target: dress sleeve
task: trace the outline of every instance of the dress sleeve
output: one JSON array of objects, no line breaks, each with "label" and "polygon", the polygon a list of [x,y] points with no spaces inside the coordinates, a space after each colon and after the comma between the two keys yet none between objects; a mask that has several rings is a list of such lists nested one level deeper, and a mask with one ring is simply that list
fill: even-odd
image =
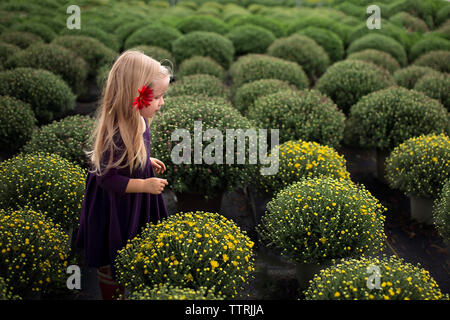
[{"label": "dress sleeve", "polygon": [[[97,182],[103,189],[121,194],[126,194],[126,189],[130,179],[131,178],[120,174],[118,168],[110,168],[107,173],[100,175],[102,176],[97,175]],[[109,151],[104,153],[102,158],[104,162],[105,166],[102,166],[102,171],[106,165],[109,158]],[[119,151],[114,151],[113,162],[119,161],[120,156]]]}]

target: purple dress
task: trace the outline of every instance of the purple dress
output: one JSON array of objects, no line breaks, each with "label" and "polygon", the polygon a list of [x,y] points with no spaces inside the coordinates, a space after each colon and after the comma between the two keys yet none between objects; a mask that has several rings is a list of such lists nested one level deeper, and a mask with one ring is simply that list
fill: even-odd
[{"label": "purple dress", "polygon": [[[110,265],[114,275],[114,261],[118,251],[126,245],[127,240],[135,237],[148,222],[154,223],[168,217],[168,214],[162,194],[156,195],[148,193],[125,193],[129,178],[139,178],[143,179],[155,176],[150,159],[150,135],[149,128],[146,122],[146,130],[143,134],[148,159],[146,167],[143,171],[138,168],[134,169],[130,177],[129,166],[122,169],[111,168],[105,175],[100,177],[94,173],[88,173],[86,180],[86,189],[81,211],[80,224],[75,245],[79,248],[83,249],[88,266],[95,267]],[[102,163],[106,164],[110,154],[106,153],[102,158]],[[123,142],[119,135],[116,143],[123,149]],[[121,156],[115,152],[113,161],[117,161]]]}]

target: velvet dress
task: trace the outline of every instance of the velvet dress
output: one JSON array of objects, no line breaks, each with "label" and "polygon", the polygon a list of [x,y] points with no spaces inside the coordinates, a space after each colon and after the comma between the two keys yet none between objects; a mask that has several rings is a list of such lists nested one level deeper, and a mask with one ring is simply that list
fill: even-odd
[{"label": "velvet dress", "polygon": [[[99,176],[94,173],[88,173],[86,180],[86,188],[81,210],[80,224],[75,244],[78,248],[83,249],[88,266],[97,267],[111,265],[112,273],[115,279],[114,261],[118,251],[126,245],[128,239],[134,238],[148,222],[155,223],[169,217],[162,194],[156,195],[148,193],[126,193],[125,191],[130,178],[139,178],[143,179],[155,177],[154,171],[150,159],[150,132],[147,122],[145,122],[146,129],[143,136],[147,154],[147,165],[143,171],[138,168],[134,169],[130,176],[129,167],[120,169],[112,168],[106,174]],[[108,152],[102,156],[101,163],[106,165],[109,156]],[[125,148],[120,136],[114,142],[121,148]],[[120,152],[115,152],[113,158],[114,162],[120,159]]]}]

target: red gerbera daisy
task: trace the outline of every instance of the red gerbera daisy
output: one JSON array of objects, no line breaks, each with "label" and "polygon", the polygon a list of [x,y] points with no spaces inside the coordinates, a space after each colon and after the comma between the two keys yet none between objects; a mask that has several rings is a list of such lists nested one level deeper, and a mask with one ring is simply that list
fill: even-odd
[{"label": "red gerbera daisy", "polygon": [[135,99],[132,106],[136,106],[136,110],[140,110],[141,109],[145,106],[147,107],[153,99],[153,91],[150,86],[143,86],[140,90],[138,89],[139,94]]}]

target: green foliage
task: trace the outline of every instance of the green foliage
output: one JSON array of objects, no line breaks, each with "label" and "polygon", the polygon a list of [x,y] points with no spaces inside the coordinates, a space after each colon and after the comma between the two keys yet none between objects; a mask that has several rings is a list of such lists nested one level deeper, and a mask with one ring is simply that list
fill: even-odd
[{"label": "green foliage", "polygon": [[29,140],[37,123],[37,121],[30,105],[14,98],[7,96],[0,96],[0,113],[2,116],[0,119],[0,143],[2,146],[2,151],[8,154],[13,154]]},{"label": "green foliage", "polygon": [[413,89],[416,83],[420,78],[429,73],[434,73],[434,70],[432,68],[423,66],[411,65],[411,66],[399,70],[394,73],[393,76],[397,84],[408,89]]},{"label": "green foliage", "polygon": [[179,31],[185,34],[195,31],[201,31],[214,32],[219,34],[224,35],[229,32],[229,27],[221,20],[217,18],[210,16],[193,16],[187,17],[181,20],[176,26]]},{"label": "green foliage", "polygon": [[82,167],[87,169],[89,165],[89,160],[83,150],[88,150],[92,147],[88,145],[88,140],[90,135],[93,130],[94,122],[90,116],[86,115],[74,115],[41,127],[39,130],[34,132],[30,140],[26,143],[21,151],[25,153],[32,153],[41,151],[56,154]]},{"label": "green foliage", "polygon": [[303,69],[313,83],[323,74],[328,67],[330,63],[329,57],[325,50],[309,37],[298,34],[295,34],[288,37],[275,40],[270,46],[267,51],[268,54],[282,59],[292,61],[298,63]]},{"label": "green foliage", "polygon": [[370,34],[353,41],[347,49],[347,54],[349,54],[367,49],[374,49],[386,52],[390,54],[399,62],[401,66],[405,66],[407,63],[407,57],[406,52],[403,46],[395,40],[389,37],[379,34]]},{"label": "green foliage", "polygon": [[391,73],[393,73],[399,69],[400,69],[399,63],[388,53],[381,51],[373,49],[367,49],[362,51],[361,51],[350,54],[347,58],[347,60],[359,60],[363,61],[370,62],[389,71]]},{"label": "green foliage", "polygon": [[74,93],[79,94],[84,90],[84,82],[87,76],[88,70],[88,66],[86,62],[76,54],[70,50],[60,46],[52,44],[47,44],[39,43],[31,45],[26,49],[16,53],[8,59],[5,66],[9,68],[25,67],[37,69],[42,69],[50,71],[56,75],[60,75],[63,80],[70,86]]},{"label": "green foliage", "polygon": [[386,178],[391,188],[400,190],[409,196],[410,195],[427,198],[436,199],[439,195],[446,180],[450,175],[450,140],[448,136],[444,134],[431,134],[427,135],[418,135],[405,141],[394,149],[386,161]]},{"label": "green foliage", "polygon": [[7,283],[6,282],[3,277],[0,277],[0,301],[9,300],[21,300],[21,297],[17,295],[13,295],[9,288]]},{"label": "green foliage", "polygon": [[30,32],[16,31],[7,30],[7,31],[2,32],[0,35],[0,41],[8,43],[14,45],[23,49],[27,48],[30,45],[34,43],[43,42],[42,38],[39,36]]},{"label": "green foliage", "polygon": [[435,201],[433,209],[433,216],[434,224],[446,244],[450,244],[450,183],[450,178],[444,185],[439,196]]},{"label": "green foliage", "polygon": [[338,62],[329,67],[325,73],[318,81],[315,88],[330,97],[338,106],[342,110],[347,114],[351,106],[357,102],[362,97],[372,92],[391,86],[395,84],[394,80],[389,72],[370,63],[357,60],[347,60]]},{"label": "green foliage", "polygon": [[124,44],[124,49],[127,49],[138,46],[143,45],[155,46],[163,48],[170,51],[172,50],[171,43],[183,35],[181,32],[174,28],[165,26],[158,24],[154,24],[152,25],[148,25],[138,29],[128,36]]},{"label": "green foliage", "polygon": [[426,95],[441,102],[450,112],[450,74],[446,73],[434,72],[423,76],[415,83],[414,90],[422,92]]},{"label": "green foliage", "polygon": [[414,61],[421,56],[431,51],[442,50],[446,51],[450,51],[450,41],[436,36],[430,36],[428,37],[424,37],[413,45],[410,52],[410,61]]},{"label": "green foliage", "polygon": [[119,251],[115,263],[119,282],[124,284],[131,292],[141,290],[146,287],[164,284],[197,290],[203,287],[215,295],[222,295],[233,299],[248,281],[251,273],[254,269],[254,260],[252,248],[254,244],[246,234],[232,221],[217,213],[198,212],[176,213],[157,225],[148,223],[139,236],[129,241],[125,247]]},{"label": "green foliage", "polygon": [[159,47],[153,46],[141,45],[130,49],[138,50],[142,52],[148,56],[160,62],[165,59],[170,60],[172,63],[174,59],[170,51],[167,50]]},{"label": "green foliage", "polygon": [[348,179],[336,179],[326,176],[310,178],[305,178],[287,187],[278,193],[266,206],[267,210],[263,216],[257,230],[262,239],[267,245],[281,249],[283,255],[298,263],[317,264],[325,263],[333,259],[376,254],[382,250],[386,236],[384,232],[384,222],[385,218],[383,214],[386,209],[379,202],[363,185],[357,185]]},{"label": "green foliage", "polygon": [[46,70],[26,68],[16,68],[16,69],[0,72],[0,95],[7,95],[18,99],[30,104],[34,112],[39,124],[48,123],[56,117],[62,114],[66,111],[74,108],[75,97],[68,85],[58,76]]},{"label": "green foliage", "polygon": [[0,208],[9,208],[16,209],[28,206],[34,210],[38,210],[42,212],[66,229],[77,226],[82,202],[84,196],[85,186],[86,171],[75,164],[55,154],[51,154],[39,152],[32,154],[21,154],[0,163],[0,176],[2,183],[0,186]]},{"label": "green foliage", "polygon": [[300,65],[294,62],[288,61],[278,58],[266,55],[256,54],[251,54],[241,57],[231,65],[229,72],[233,80],[233,85],[234,91],[242,85],[246,83],[262,79],[276,79],[288,82],[299,89],[303,89],[308,87],[309,83],[307,76]]},{"label": "green foliage", "polygon": [[[251,181],[256,169],[254,164],[249,164],[248,150],[251,149],[250,142],[244,142],[246,159],[245,164],[226,164],[226,143],[221,147],[214,144],[210,146],[212,142],[204,141],[200,143],[203,153],[203,157],[208,156],[214,158],[212,154],[213,149],[216,158],[223,154],[223,163],[220,157],[215,164],[204,161],[200,164],[192,165],[194,161],[194,149],[190,141],[174,142],[171,137],[174,130],[180,128],[186,129],[192,135],[194,131],[194,121],[202,121],[202,131],[204,136],[206,129],[218,129],[225,139],[227,129],[239,129],[246,130],[252,128],[252,124],[234,108],[218,97],[198,97],[186,96],[178,99],[167,98],[158,119],[153,122],[151,148],[154,156],[164,162],[167,169],[165,176],[171,183],[171,190],[178,192],[194,192],[202,194],[208,197],[212,197],[225,190],[232,190],[247,185]],[[173,163],[171,155],[173,148],[177,148],[180,158],[184,159],[183,163],[177,164]],[[238,155],[245,151],[237,150]],[[182,149],[187,142],[187,149]]]},{"label": "green foliage", "polygon": [[228,25],[233,28],[234,27],[249,24],[261,27],[266,29],[272,32],[277,38],[282,37],[285,35],[284,29],[282,25],[275,19],[268,17],[260,15],[246,15],[244,16],[239,16],[232,19],[228,21]]},{"label": "green foliage", "polygon": [[247,117],[257,121],[261,128],[280,128],[279,141],[282,143],[291,140],[301,139],[307,141],[312,141],[338,148],[343,137],[345,116],[330,99],[316,90],[308,90],[298,91],[287,90],[260,97],[250,106],[247,112]]},{"label": "green foliage", "polygon": [[286,35],[290,35],[300,30],[310,27],[316,27],[325,29],[329,30],[338,34],[342,41],[347,45],[347,35],[350,30],[348,26],[341,24],[330,18],[326,18],[317,16],[310,16],[312,17],[307,17],[300,20],[297,20],[288,27],[286,31]]},{"label": "green foliage", "polygon": [[181,79],[174,82],[170,87],[167,93],[168,96],[193,95],[216,96],[223,97],[225,98],[229,96],[228,90],[223,84],[220,79],[214,76],[205,74],[193,74],[195,75],[186,76]]},{"label": "green foliage", "polygon": [[0,42],[0,67],[3,67],[4,63],[6,62],[8,58],[21,50],[18,46],[1,41]]},{"label": "green foliage", "polygon": [[371,93],[361,98],[356,104],[351,107],[347,124],[347,128],[352,138],[356,140],[358,145],[365,148],[376,148],[390,151],[401,143],[410,138],[423,134],[447,132],[448,127],[448,112],[439,102],[426,96],[419,92],[401,87],[392,87],[386,89]]},{"label": "green foliage", "polygon": [[246,114],[248,109],[259,97],[264,96],[284,90],[289,89],[295,90],[295,87],[291,85],[284,81],[275,79],[262,79],[251,82],[243,84],[242,86],[238,88],[233,98],[233,106],[239,110],[242,114]]},{"label": "green foliage", "polygon": [[264,28],[248,24],[234,27],[226,36],[228,38],[232,41],[235,49],[236,56],[244,55],[250,53],[265,53],[268,47],[275,41],[275,37],[272,32]]},{"label": "green foliage", "polygon": [[343,59],[345,53],[343,41],[339,37],[336,33],[326,29],[314,27],[307,27],[296,32],[297,34],[301,34],[306,36],[312,39],[326,51],[329,57],[331,63],[333,63]]},{"label": "green foliage", "polygon": [[208,56],[212,58],[227,70],[233,60],[234,54],[235,52],[233,44],[229,39],[216,33],[200,31],[195,31],[180,37],[172,43],[172,51],[176,62],[179,64],[185,60],[194,56]]},{"label": "green foliage", "polygon": [[[347,259],[342,261],[338,264],[322,270],[317,274],[314,277],[305,293],[306,300],[417,300],[449,300],[448,294],[443,294],[436,282],[425,269],[421,268],[420,264],[416,266],[406,262],[401,258],[383,256],[380,258],[370,258],[362,257],[358,260],[354,259]],[[380,289],[372,289],[368,287],[368,270],[376,271],[375,267],[379,267],[380,285]]]},{"label": "green foliage", "polygon": [[399,12],[393,16],[388,19],[392,22],[392,23],[404,28],[406,31],[411,32],[415,32],[424,33],[428,31],[428,28],[424,21],[408,13],[404,12]]},{"label": "green foliage", "polygon": [[434,51],[431,51],[425,54],[420,56],[419,58],[414,61],[414,65],[418,66],[429,67],[434,69],[440,72],[450,73],[450,64],[448,63],[450,60],[450,51],[438,50]]},{"label": "green foliage", "polygon": [[48,26],[42,23],[31,21],[32,22],[27,21],[23,21],[13,25],[10,29],[16,31],[22,31],[32,33],[37,35],[41,37],[44,41],[49,42],[50,42],[56,37],[56,33]]},{"label": "green foliage", "polygon": [[97,74],[97,70],[101,67],[106,64],[112,64],[113,61],[117,54],[116,52],[102,44],[101,42],[93,38],[84,36],[60,36],[55,38],[52,44],[59,45],[71,50],[86,61],[89,67],[88,77],[95,78]]},{"label": "green foliage", "polygon": [[180,79],[186,76],[197,74],[206,74],[214,76],[222,80],[225,78],[226,73],[223,67],[211,58],[209,57],[195,56],[190,58],[183,61],[179,67],[179,70],[177,75]]},{"label": "green foliage", "polygon": [[106,32],[95,26],[86,25],[79,29],[70,29],[66,28],[62,30],[59,34],[61,36],[67,35],[68,36],[86,36],[91,37],[99,41],[109,48],[116,52],[118,52],[121,46],[118,40],[114,34]]}]

